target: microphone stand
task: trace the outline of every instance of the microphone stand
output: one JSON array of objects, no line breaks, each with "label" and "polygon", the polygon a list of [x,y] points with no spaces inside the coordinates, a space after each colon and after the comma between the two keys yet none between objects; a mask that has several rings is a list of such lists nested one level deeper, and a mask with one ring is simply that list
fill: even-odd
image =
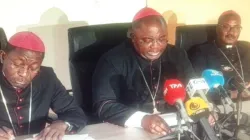
[{"label": "microphone stand", "polygon": [[178,140],[182,139],[181,138],[181,133],[183,133],[185,137],[185,140],[192,140],[192,139],[187,132],[188,130],[190,132],[195,136],[197,136],[193,133],[192,133],[192,129],[191,131],[189,127],[187,131],[186,132],[186,130],[182,128],[182,122],[181,124],[182,119],[180,114],[178,112],[177,114],[177,134]]},{"label": "microphone stand", "polygon": [[240,125],[241,110],[242,108],[242,92],[244,91],[239,91],[237,98],[236,108],[237,112],[237,125],[235,133],[237,135],[235,135],[237,139],[238,137],[238,136]]},{"label": "microphone stand", "polygon": [[177,127],[178,135],[177,133],[178,140],[180,140],[181,134],[181,124],[182,126],[181,121],[181,117],[179,113],[177,113]]}]

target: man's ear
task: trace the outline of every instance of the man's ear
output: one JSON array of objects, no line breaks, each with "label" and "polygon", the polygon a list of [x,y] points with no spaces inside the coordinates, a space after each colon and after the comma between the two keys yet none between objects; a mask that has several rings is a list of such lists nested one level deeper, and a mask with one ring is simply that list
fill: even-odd
[{"label": "man's ear", "polygon": [[130,38],[133,39],[134,39],[135,35],[133,32],[130,32]]},{"label": "man's ear", "polygon": [[3,63],[4,58],[6,54],[3,50],[0,50],[0,63]]},{"label": "man's ear", "polygon": [[130,37],[133,43],[134,42],[135,44],[135,35],[132,31],[130,34]]}]

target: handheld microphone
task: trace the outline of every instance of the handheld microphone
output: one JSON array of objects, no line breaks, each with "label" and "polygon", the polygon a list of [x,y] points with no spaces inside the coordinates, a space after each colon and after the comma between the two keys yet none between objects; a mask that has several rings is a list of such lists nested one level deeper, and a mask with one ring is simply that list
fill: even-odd
[{"label": "handheld microphone", "polygon": [[223,78],[223,74],[222,72],[210,69],[209,69],[202,71],[202,76],[206,81],[208,84],[210,89],[217,89],[219,92],[219,94],[224,102],[229,105],[233,108],[235,107],[233,102],[229,96],[227,92],[223,87],[225,83],[224,76]]},{"label": "handheld microphone", "polygon": [[198,97],[192,97],[192,98],[188,100],[185,104],[187,111],[187,115],[188,113],[189,117],[195,121],[199,121],[199,122],[204,130],[204,131],[209,139],[212,140],[218,140],[217,136],[216,138],[216,133],[214,131],[211,127],[208,121],[207,117],[209,114],[209,107],[208,105],[202,98]]},{"label": "handheld microphone", "polygon": [[196,96],[203,98],[201,99],[205,100],[206,103],[209,104],[209,108],[211,111],[213,107],[209,102],[206,96],[207,93],[209,89],[209,87],[204,78],[198,78],[196,79],[191,79],[188,84],[186,88],[186,90],[190,98],[194,97],[198,97]]},{"label": "handheld microphone", "polygon": [[192,98],[188,100],[185,104],[186,110],[189,117],[195,122],[199,121],[200,119],[201,118],[209,116],[209,107],[208,105],[202,98],[198,97],[192,97]]},{"label": "handheld microphone", "polygon": [[175,79],[170,79],[172,80],[166,80],[164,84],[164,98],[166,102],[170,105],[175,105],[177,109],[180,113],[181,114],[181,118],[184,120],[187,125],[189,125],[189,118],[186,112],[183,102],[185,100],[186,96],[186,94],[185,89],[183,85],[180,81]]}]

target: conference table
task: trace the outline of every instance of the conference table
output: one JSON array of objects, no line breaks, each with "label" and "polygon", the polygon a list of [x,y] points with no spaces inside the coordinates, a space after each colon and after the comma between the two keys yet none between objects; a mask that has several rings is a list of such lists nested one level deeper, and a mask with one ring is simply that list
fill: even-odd
[{"label": "conference table", "polygon": [[[78,133],[81,134],[88,134],[88,135],[96,140],[161,140],[161,138],[159,138],[163,136],[155,135],[154,135],[145,131],[141,128],[124,128],[124,127],[108,123],[98,123],[100,124],[87,125],[83,130]],[[172,129],[173,131],[175,127],[176,129],[177,122],[177,118],[176,113],[170,113],[166,114],[162,114],[160,115],[167,123]],[[29,138],[32,138],[31,134],[30,136],[26,136],[18,137],[14,140],[21,140]],[[162,138],[164,139],[168,139],[170,140],[176,137],[176,135],[175,134]],[[184,124],[184,121],[182,121],[182,124]]]},{"label": "conference table", "polygon": [[[101,123],[99,124],[95,124],[86,126],[83,130],[78,133],[81,134],[87,134],[95,140],[164,140],[176,140],[176,137],[172,135],[167,137],[161,138],[159,137],[161,136],[151,134],[145,131],[141,128],[126,128],[108,123]],[[176,114],[162,114],[164,115],[159,115],[171,126],[177,125],[176,124]],[[249,108],[250,101],[246,101],[248,102],[243,102],[243,107],[242,111],[250,115],[250,106]],[[28,136],[24,136],[16,137],[16,139],[14,140],[23,140],[28,138],[32,138],[32,135]],[[241,139],[242,140],[250,139],[248,135],[243,135]],[[221,108],[221,106],[218,107]]]},{"label": "conference table", "polygon": [[[86,126],[83,130],[78,133],[81,134],[87,134],[95,140],[159,140],[163,139],[160,136],[151,134],[145,131],[141,128],[126,128],[108,123],[102,123],[98,124],[95,124]],[[28,138],[32,138],[32,135],[28,135],[30,136],[24,136],[16,137],[16,139],[14,140],[23,140]],[[164,139],[170,139],[169,140],[174,138],[174,136],[163,137],[165,138]]]}]

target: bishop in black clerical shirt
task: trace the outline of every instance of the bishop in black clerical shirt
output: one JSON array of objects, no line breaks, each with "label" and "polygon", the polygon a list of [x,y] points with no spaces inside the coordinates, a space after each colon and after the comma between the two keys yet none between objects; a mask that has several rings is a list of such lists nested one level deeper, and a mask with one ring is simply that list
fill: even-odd
[{"label": "bishop in black clerical shirt", "polygon": [[170,132],[165,121],[156,115],[150,115],[153,111],[154,107],[153,103],[154,99],[156,103],[156,108],[159,112],[163,113],[176,111],[174,107],[168,106],[163,100],[163,85],[165,80],[170,79],[178,79],[185,85],[189,79],[193,77],[193,70],[191,64],[188,59],[185,51],[171,45],[167,44],[166,22],[160,14],[151,8],[144,8],[136,14],[132,23],[131,38],[122,43],[102,56],[98,63],[93,76],[93,95],[94,109],[101,120],[124,126],[133,127],[141,127],[153,133],[160,134],[166,134]]},{"label": "bishop in black clerical shirt", "polygon": [[[243,85],[245,84],[246,88],[250,88],[250,64],[249,66],[250,58],[250,43],[245,41],[238,41],[238,38],[242,29],[241,24],[241,16],[234,11],[230,10],[231,11],[226,11],[219,16],[218,23],[216,29],[216,36],[214,42],[207,42],[203,44],[197,46],[190,49],[188,52],[189,57],[198,77],[205,69],[213,69],[222,72],[224,76],[225,80],[225,88],[229,92],[230,96],[234,99],[238,97],[238,90],[233,87],[228,86],[228,81],[233,78]],[[249,116],[247,117],[243,117],[240,121],[241,127],[249,128],[250,125],[248,120]],[[209,94],[212,100],[219,103],[221,102],[219,94],[213,93],[215,91],[211,91]],[[236,121],[233,121],[232,125],[229,126],[222,129],[229,129],[225,131],[231,132],[229,131],[233,132],[237,127],[233,125]],[[242,95],[244,100],[249,100],[249,95],[244,92]],[[232,136],[227,136],[223,135],[224,139],[228,139]],[[248,130],[239,133],[249,134]],[[234,120],[236,119],[233,116],[231,120]]]},{"label": "bishop in black clerical shirt", "polygon": [[216,29],[216,39],[212,42],[208,42],[191,48],[188,52],[189,57],[195,71],[198,76],[201,75],[202,71],[206,69],[214,69],[223,72],[224,77],[225,79],[225,83],[227,83],[229,79],[234,78],[241,83],[245,83],[246,87],[250,87],[250,64],[249,66],[250,58],[250,43],[245,41],[238,41],[238,38],[242,29],[241,24],[241,18],[236,12],[232,11],[225,11],[220,17]]},{"label": "bishop in black clerical shirt", "polygon": [[[40,133],[36,139],[59,139],[66,133],[73,133],[78,131],[86,125],[86,118],[84,112],[78,107],[73,98],[73,97],[68,94],[65,88],[56,76],[52,68],[41,66],[42,61],[44,57],[45,48],[42,40],[32,32],[19,32],[10,38],[8,45],[1,48],[0,53],[0,113],[1,111],[0,120],[0,139],[5,138],[9,138],[15,136]],[[48,126],[45,125],[48,121],[48,114],[50,107],[58,116],[58,120],[54,121]]]}]

